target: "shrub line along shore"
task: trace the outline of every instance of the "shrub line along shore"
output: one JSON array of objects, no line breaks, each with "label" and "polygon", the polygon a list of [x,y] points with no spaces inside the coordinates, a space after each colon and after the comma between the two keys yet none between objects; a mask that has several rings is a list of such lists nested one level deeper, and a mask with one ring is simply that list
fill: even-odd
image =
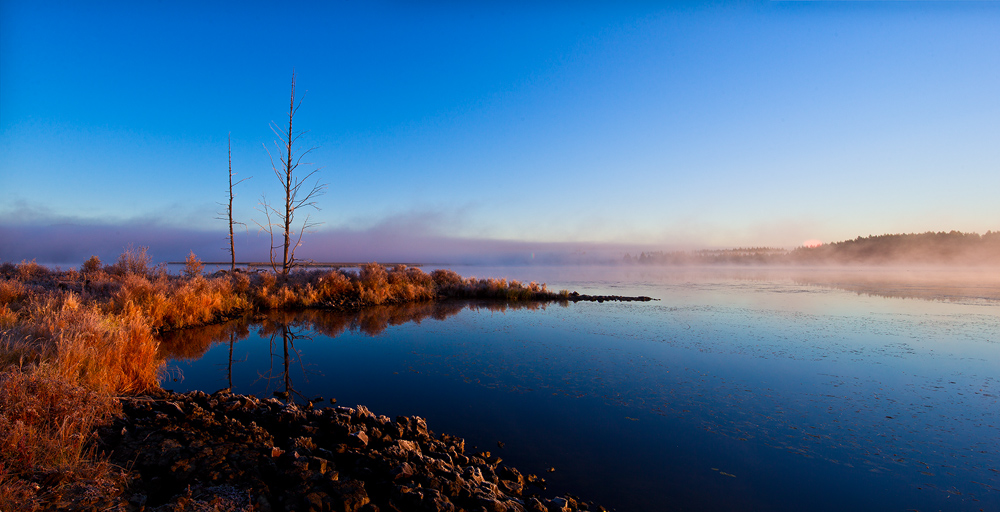
[{"label": "shrub line along shore", "polygon": [[[446,269],[429,273],[403,265],[363,264],[357,273],[331,269],[300,269],[283,276],[272,272],[219,272],[207,277],[202,275],[203,263],[191,256],[181,275],[169,275],[164,265],[152,266],[146,250],[129,248],[113,264],[104,265],[94,256],[77,270],[51,270],[32,262],[0,263],[0,510],[42,510],[57,507],[84,510],[212,510],[204,501],[190,495],[170,496],[154,492],[151,500],[129,498],[147,495],[143,471],[121,466],[121,445],[115,455],[120,465],[110,463],[108,453],[98,452],[97,428],[110,422],[138,422],[134,406],[122,407],[121,397],[164,394],[159,384],[165,368],[165,359],[158,351],[157,333],[206,325],[271,310],[312,309],[354,310],[376,305],[455,299],[485,299],[501,301],[564,301],[653,300],[648,297],[588,296],[565,291],[551,292],[542,284],[492,279],[464,278]],[[300,493],[286,499],[282,489],[262,490],[240,479],[224,485],[244,485],[243,491],[269,496],[264,502],[246,501],[247,509],[381,510],[439,510],[577,510],[588,506],[569,497],[528,503],[524,495],[490,491],[493,501],[469,501],[470,489],[451,496],[438,492],[437,508],[413,505],[400,508],[384,494],[403,490],[376,483],[367,502],[352,509],[328,493],[326,501]],[[379,426],[353,426],[354,433],[374,427],[378,432],[373,446],[407,439],[385,438],[387,424],[379,420]],[[423,484],[441,483],[441,475],[394,484],[422,492]],[[227,410],[201,407],[226,425]],[[215,477],[194,473],[198,485],[209,485]],[[187,397],[171,395],[170,403],[187,403]],[[363,455],[369,459],[384,456],[376,449]],[[453,456],[450,471],[466,471],[458,465]],[[359,482],[367,481],[350,471],[342,472]],[[340,441],[325,449],[335,454]],[[169,423],[178,429],[192,422]],[[236,395],[236,400],[256,400]],[[284,439],[272,433],[271,440]]]},{"label": "shrub line along shore", "polygon": [[[348,268],[360,268],[372,262],[328,262],[296,261],[296,267],[309,268],[329,268],[333,269]],[[203,265],[226,267],[233,265],[255,269],[260,269],[271,268],[274,266],[269,262],[232,262],[228,261],[222,262],[210,262],[204,261]],[[439,264],[435,264],[399,262],[380,262],[379,264],[388,268],[400,266],[413,267],[439,266],[442,267],[447,265]],[[186,265],[187,261],[172,261],[166,263],[169,265]]]}]

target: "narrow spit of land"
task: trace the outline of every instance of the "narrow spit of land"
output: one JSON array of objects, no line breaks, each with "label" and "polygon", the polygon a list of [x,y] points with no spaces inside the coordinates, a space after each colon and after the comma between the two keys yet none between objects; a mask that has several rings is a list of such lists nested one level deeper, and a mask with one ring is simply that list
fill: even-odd
[{"label": "narrow spit of land", "polygon": [[227,393],[174,395],[159,388],[165,363],[156,334],[275,311],[302,309],[354,310],[384,304],[472,299],[514,302],[649,301],[653,298],[552,292],[542,284],[493,279],[464,278],[446,269],[427,274],[418,268],[364,264],[357,273],[331,269],[304,269],[283,275],[267,271],[202,274],[202,262],[188,261],[181,275],[170,275],[163,266],[153,267],[144,251],[126,251],[115,264],[105,265],[93,257],[78,270],[54,271],[31,262],[0,265],[0,510],[213,510],[221,508],[252,510],[421,510],[560,511],[602,509],[567,496],[543,499],[535,493],[545,481],[509,469],[487,453],[467,454],[460,438],[432,435],[421,418],[388,418],[372,415],[363,407],[318,409]]},{"label": "narrow spit of land", "polygon": [[[305,268],[326,268],[330,269],[353,268],[360,268],[371,263],[369,262],[326,262],[298,261],[295,266]],[[234,262],[238,268],[255,269],[268,269],[280,267],[280,263],[276,264],[269,262]],[[427,266],[431,266],[442,267],[447,265],[437,264],[431,264],[407,262],[379,262],[380,265],[391,268],[401,266],[416,268]],[[229,261],[221,262],[207,262],[202,262],[203,265],[221,267],[228,267],[234,263]],[[187,261],[169,261],[168,265],[186,265]]]}]

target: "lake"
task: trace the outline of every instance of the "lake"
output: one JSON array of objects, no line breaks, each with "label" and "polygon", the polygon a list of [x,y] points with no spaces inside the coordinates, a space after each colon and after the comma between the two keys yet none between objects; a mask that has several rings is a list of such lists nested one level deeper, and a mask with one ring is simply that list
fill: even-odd
[{"label": "lake", "polygon": [[450,433],[526,472],[546,477],[550,493],[570,493],[620,511],[689,510],[1000,510],[1000,273],[994,269],[977,271],[842,269],[675,268],[623,267],[449,267],[466,277],[504,277],[592,294],[649,295],[655,302],[515,304],[451,302],[373,308],[352,315],[324,312],[280,313],[256,324],[235,322],[165,336],[162,350],[171,356],[167,389],[214,391],[223,387],[264,397],[287,391],[300,402],[321,396],[347,406],[364,404],[377,414],[423,416],[434,433]]}]

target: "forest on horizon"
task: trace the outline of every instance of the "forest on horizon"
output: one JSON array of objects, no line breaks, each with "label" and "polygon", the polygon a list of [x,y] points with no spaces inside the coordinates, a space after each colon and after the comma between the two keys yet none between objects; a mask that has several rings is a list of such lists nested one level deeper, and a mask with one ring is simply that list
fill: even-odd
[{"label": "forest on horizon", "polygon": [[811,247],[800,247],[792,250],[768,247],[756,247],[714,250],[643,252],[636,256],[626,254],[622,261],[627,264],[671,265],[728,264],[793,265],[882,265],[905,264],[938,265],[1000,265],[1000,231],[988,231],[982,235],[974,233],[952,232],[932,232],[905,234],[889,234],[863,237]]}]

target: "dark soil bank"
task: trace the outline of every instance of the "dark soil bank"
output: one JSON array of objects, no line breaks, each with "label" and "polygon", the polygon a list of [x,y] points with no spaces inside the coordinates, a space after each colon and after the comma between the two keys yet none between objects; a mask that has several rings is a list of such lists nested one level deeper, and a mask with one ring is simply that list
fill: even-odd
[{"label": "dark soil bank", "polygon": [[220,391],[211,395],[198,391],[182,394],[165,392],[157,396],[123,399],[124,416],[100,432],[100,448],[112,454],[112,462],[131,469],[134,479],[125,494],[133,510],[281,510],[361,512],[392,511],[434,511],[545,512],[606,509],[580,501],[569,496],[546,499],[537,495],[545,480],[506,466],[488,453],[466,454],[464,440],[446,435],[435,436],[420,417],[399,417],[394,421],[371,413],[364,406],[314,408]]}]

